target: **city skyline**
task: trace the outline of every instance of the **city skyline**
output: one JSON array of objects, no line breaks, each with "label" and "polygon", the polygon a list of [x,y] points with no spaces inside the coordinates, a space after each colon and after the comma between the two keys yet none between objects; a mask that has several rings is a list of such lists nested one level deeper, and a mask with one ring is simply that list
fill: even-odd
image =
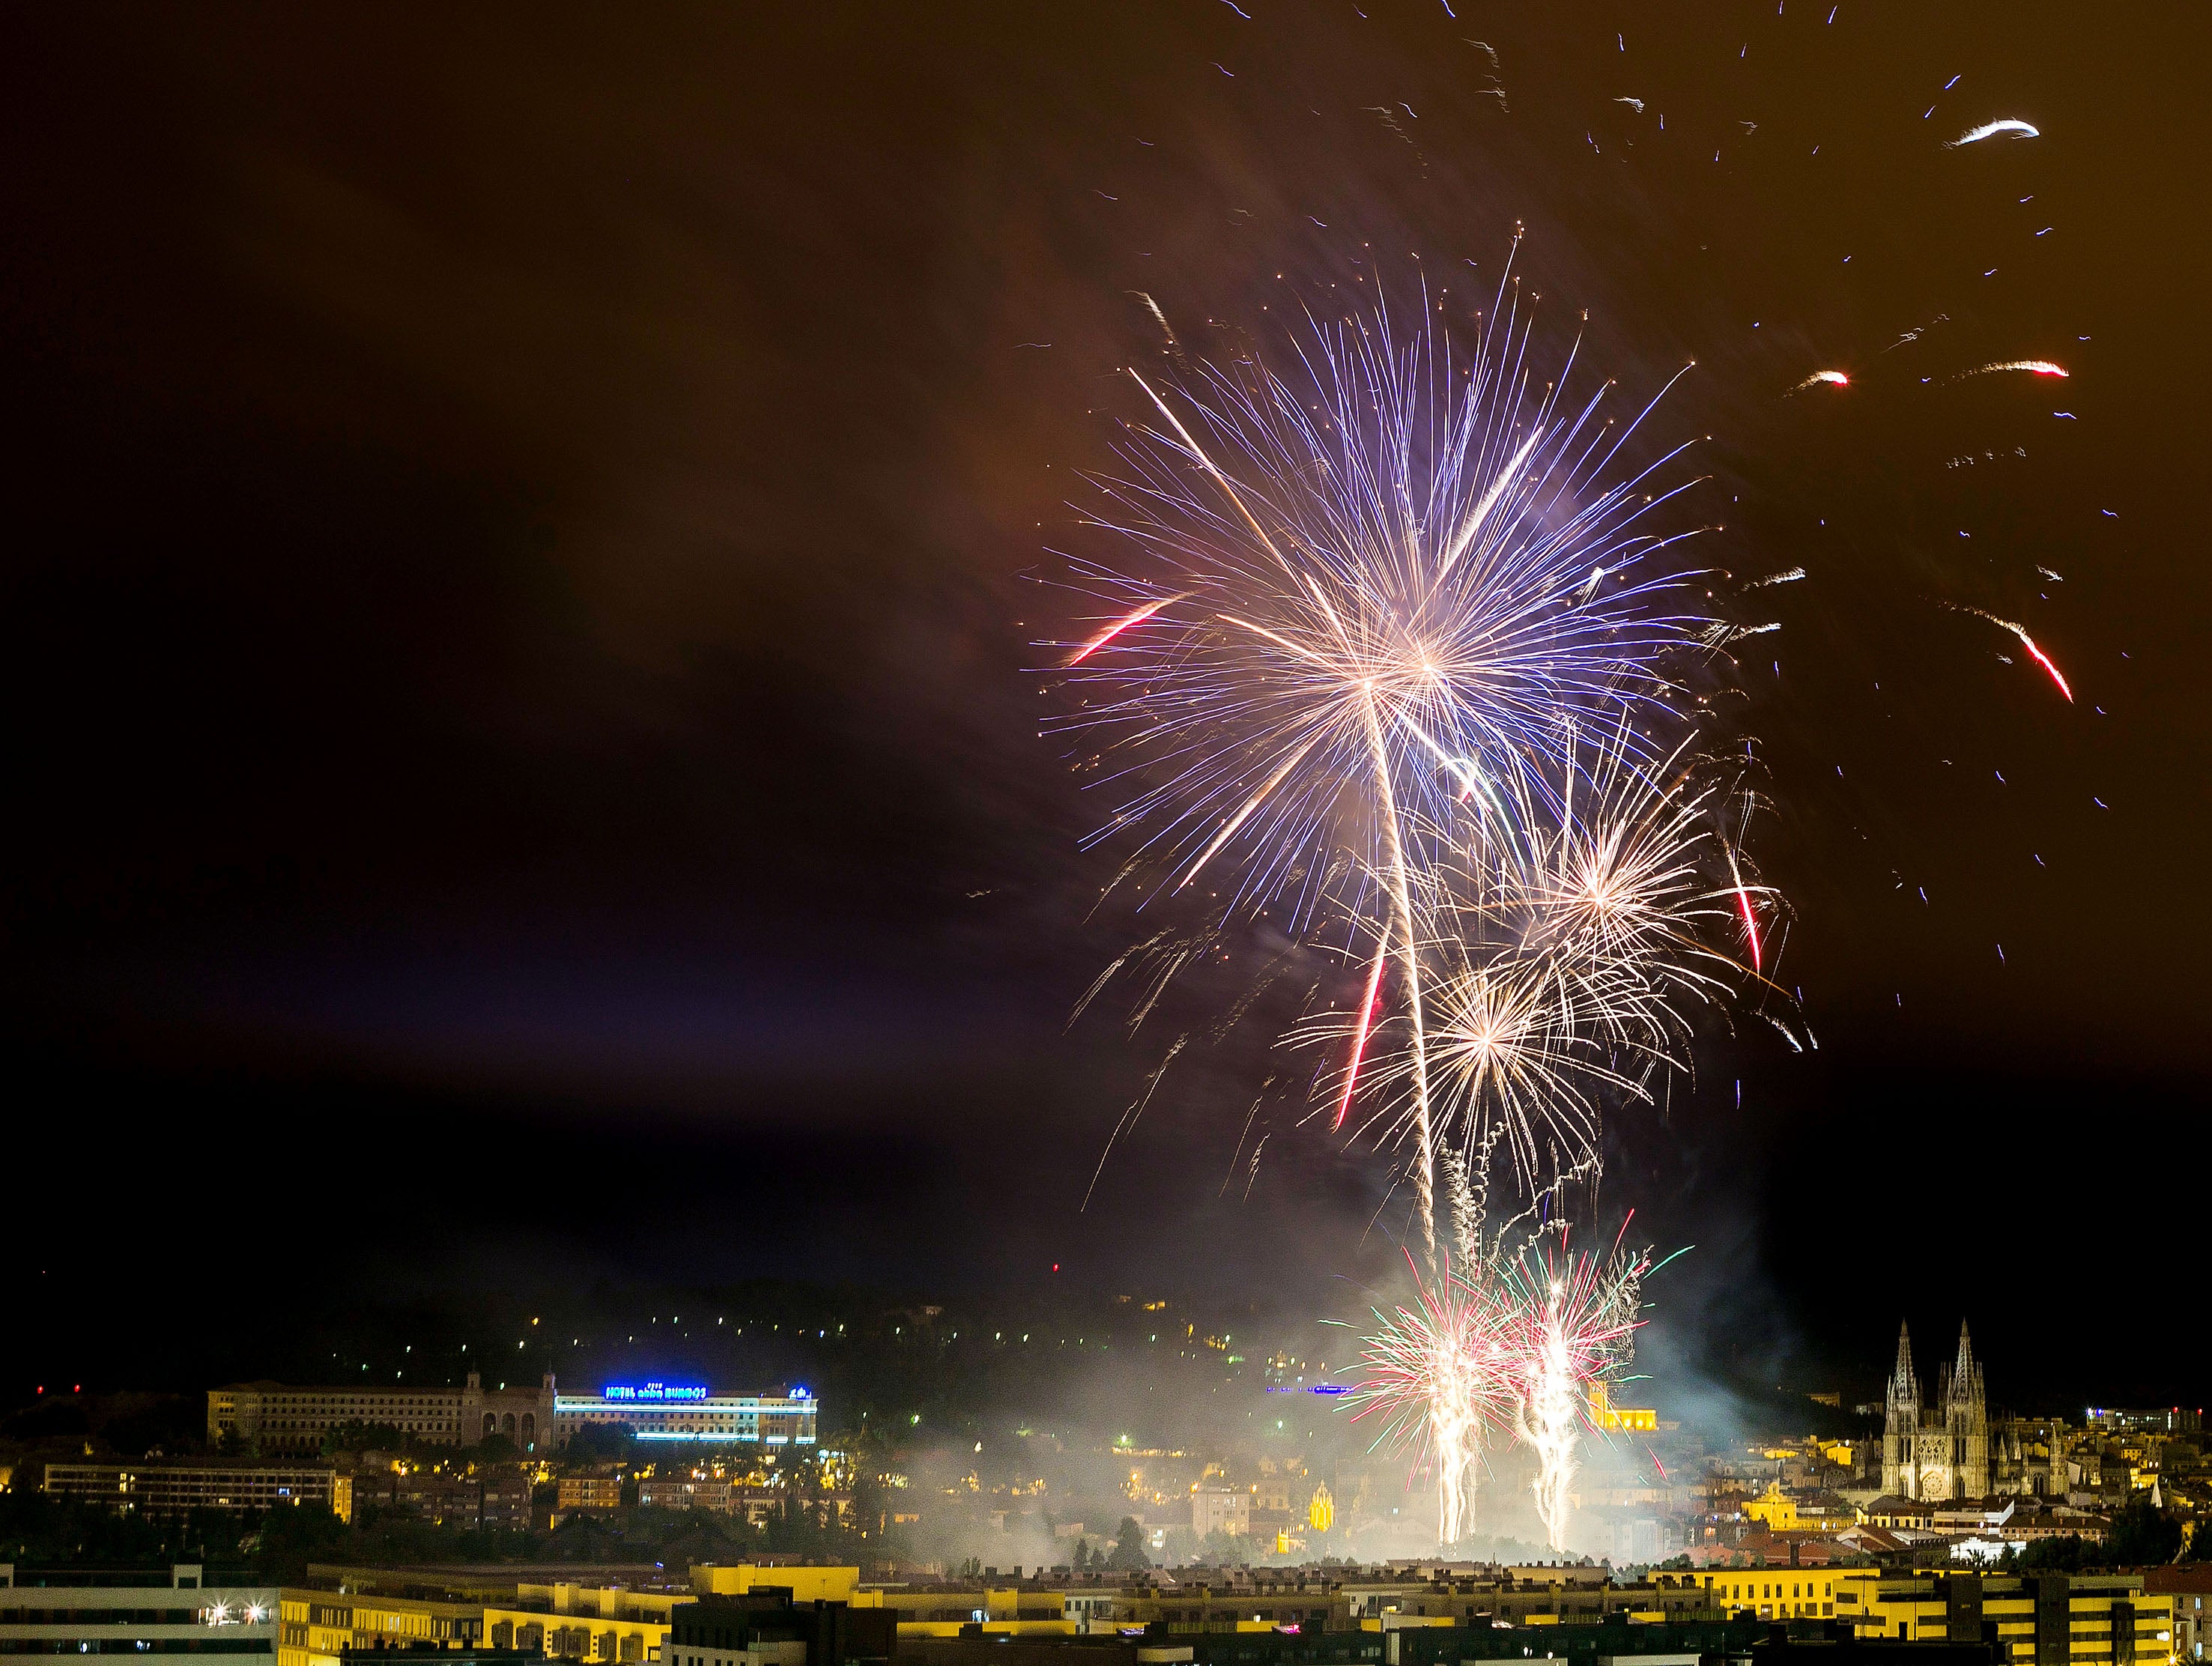
[{"label": "city skyline", "polygon": [[[1352,1382],[1355,1332],[1459,1269],[1472,1289],[1535,1239],[1622,1250],[1603,1359],[1548,1378],[1556,1420],[1584,1416],[1592,1382],[1690,1428],[1889,1437],[1891,1478],[1914,1505],[2033,1467],[2019,1422],[2204,1398],[2212,1347],[2172,1298],[2204,1257],[2188,1179],[2211,1102],[2199,625],[2212,606],[2195,495],[2204,334],[2190,21],[1975,4],[1909,20],[1866,6],[1484,9],[1157,3],[1025,14],[489,9],[441,25],[407,14],[23,9],[3,21],[0,326],[18,815],[6,874],[15,1345],[0,1358],[0,1420],[163,1419],[214,1387],[468,1382],[532,1451],[559,1413],[526,1396],[659,1381],[957,1425],[1046,1419],[1093,1437],[1150,1395],[1212,1438],[1259,1414],[1277,1353]],[[1662,954],[1559,933],[1582,781],[1679,812]],[[1363,410],[1510,382],[1498,342],[1546,386],[1522,404],[1468,400],[1470,463],[1439,467],[1413,419],[1309,469]],[[1482,1311],[1514,1335],[1490,1455],[1520,1464],[1544,1343],[1537,1279]],[[1638,469],[1680,447],[1682,563],[1643,590]],[[1506,968],[1540,1017],[1537,1069],[1499,1097],[1492,979]],[[1542,594],[1542,651],[1484,660],[1525,599],[1474,586],[1466,550]],[[1350,643],[1283,717],[1239,729],[1253,690],[1291,687],[1332,629]],[[1152,542],[1124,566],[1094,485],[1112,476]],[[1616,404],[1643,425],[1612,472],[1575,472]],[[1620,510],[1568,538],[1533,479]],[[1122,698],[1176,769],[1118,735],[1085,701]],[[1460,1098],[1430,1085],[1430,1022],[1461,1047]],[[1449,568],[1471,599],[1425,616]]]}]

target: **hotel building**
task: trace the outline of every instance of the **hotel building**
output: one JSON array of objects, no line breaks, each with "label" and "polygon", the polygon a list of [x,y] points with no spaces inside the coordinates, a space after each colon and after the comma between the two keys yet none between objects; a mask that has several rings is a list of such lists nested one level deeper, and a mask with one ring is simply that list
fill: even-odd
[{"label": "hotel building", "polygon": [[765,1447],[811,1446],[817,1436],[817,1403],[804,1386],[766,1395],[715,1396],[705,1385],[654,1383],[607,1385],[598,1396],[558,1395],[553,1401],[552,1420],[556,1443],[564,1444],[578,1431],[590,1426],[628,1425],[642,1440],[716,1444],[757,1443]]},{"label": "hotel building", "polygon": [[495,1433],[507,1437],[524,1453],[550,1451],[588,1426],[628,1425],[641,1439],[720,1444],[756,1443],[769,1448],[812,1445],[817,1439],[817,1403],[803,1386],[764,1395],[715,1395],[704,1385],[653,1383],[608,1384],[598,1395],[559,1395],[551,1372],[536,1388],[484,1387],[479,1374],[471,1371],[463,1388],[304,1387],[264,1381],[210,1389],[206,1433],[211,1444],[233,1435],[262,1453],[317,1452],[328,1432],[350,1426],[388,1426],[404,1436],[428,1444],[472,1444]]}]

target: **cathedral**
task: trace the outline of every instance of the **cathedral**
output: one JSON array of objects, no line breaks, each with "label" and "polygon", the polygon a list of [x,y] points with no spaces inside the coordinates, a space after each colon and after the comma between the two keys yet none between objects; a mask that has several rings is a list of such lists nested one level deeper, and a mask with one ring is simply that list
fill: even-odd
[{"label": "cathedral", "polygon": [[1925,1406],[1911,1360],[1909,1333],[1901,1326],[1896,1363],[1887,1385],[1881,1485],[1884,1493],[1911,1499],[1932,1500],[1984,1498],[1990,1494],[1990,1435],[1981,1367],[1973,1359],[1966,1325],[1962,1323],[1955,1361],[1943,1374],[1938,1396]]}]

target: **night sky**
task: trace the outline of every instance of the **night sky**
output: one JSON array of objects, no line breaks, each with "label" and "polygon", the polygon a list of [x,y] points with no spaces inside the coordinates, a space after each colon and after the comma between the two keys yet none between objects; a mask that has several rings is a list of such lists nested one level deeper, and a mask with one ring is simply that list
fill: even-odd
[{"label": "night sky", "polygon": [[[1079,1208],[1106,1139],[1169,1033],[1067,1015],[1131,923],[1091,909],[1117,857],[1077,843],[1105,814],[1041,729],[1049,641],[1074,634],[1052,575],[1134,392],[1116,368],[1161,357],[1148,293],[1194,351],[1278,333],[1286,310],[1496,278],[1513,238],[1553,338],[1642,389],[1698,359],[1656,422],[1702,447],[1717,563],[1745,572],[1805,566],[1741,665],[1771,806],[1753,842],[1796,912],[1780,965],[1820,1047],[1801,1057],[1760,1023],[1700,1038],[1695,1091],[1613,1117],[1603,1208],[1695,1250],[1658,1286],[1669,1359],[1748,1371],[1882,1366],[1903,1316],[1928,1342],[1972,1320],[1996,1395],[2202,1400],[2209,1345],[2170,1312],[2212,1252],[2197,1195],[2212,1096],[2204,654],[2212,562],[2202,530],[2208,236],[2202,9],[1762,1],[1662,6],[1188,1],[1027,7],[27,8],[0,15],[0,342],[10,779],[6,897],[11,1284],[33,1294],[25,1371],[152,1382],[212,1311],[283,1316],[481,1292],[819,1277],[921,1291],[1128,1286],[1266,1292],[1280,1310],[1353,1313],[1397,1255],[1387,1158],[1277,1118],[1256,1177],[1237,1152],[1266,1037],[1178,1067]],[[2023,621],[2072,683],[2070,705],[2005,635],[1943,602]],[[1951,376],[2011,357],[2057,360],[2071,379]],[[2042,137],[1943,143],[2004,116]],[[1853,384],[1783,395],[1823,367]]]}]

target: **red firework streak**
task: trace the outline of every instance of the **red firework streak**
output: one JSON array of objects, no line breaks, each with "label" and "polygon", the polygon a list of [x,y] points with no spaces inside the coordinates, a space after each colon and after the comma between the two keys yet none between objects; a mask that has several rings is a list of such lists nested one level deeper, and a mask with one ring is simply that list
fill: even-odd
[{"label": "red firework streak", "polygon": [[2017,633],[2029,653],[2047,671],[2067,700],[2070,702],[2074,700],[2069,687],[2054,663],[2022,630]]},{"label": "red firework streak", "polygon": [[1747,891],[1739,881],[1736,892],[1746,924],[1749,945],[1753,958],[1755,975],[1763,972],[1761,948],[1754,915]]},{"label": "red firework streak", "polygon": [[1971,614],[1995,625],[2014,635],[2027,652],[2046,672],[2070,704],[2074,699],[2070,688],[2055,664],[2020,623],[2000,617],[1978,607],[1956,604],[1943,604],[1955,611]]},{"label": "red firework streak", "polygon": [[1732,847],[1724,845],[1741,910],[1745,921],[1755,975],[1763,975],[1761,947],[1753,909]]},{"label": "red firework streak", "polygon": [[1072,666],[1081,662],[1126,629],[1143,621],[1174,602],[1183,599],[1182,596],[1171,596],[1157,599],[1142,606],[1113,623],[1108,629],[1085,645],[1067,663]]},{"label": "red firework streak", "polygon": [[1358,1072],[1379,995],[1379,986],[1389,945],[1387,938],[1379,945],[1367,982],[1344,1086],[1331,1130],[1341,1129],[1354,1093]]}]

